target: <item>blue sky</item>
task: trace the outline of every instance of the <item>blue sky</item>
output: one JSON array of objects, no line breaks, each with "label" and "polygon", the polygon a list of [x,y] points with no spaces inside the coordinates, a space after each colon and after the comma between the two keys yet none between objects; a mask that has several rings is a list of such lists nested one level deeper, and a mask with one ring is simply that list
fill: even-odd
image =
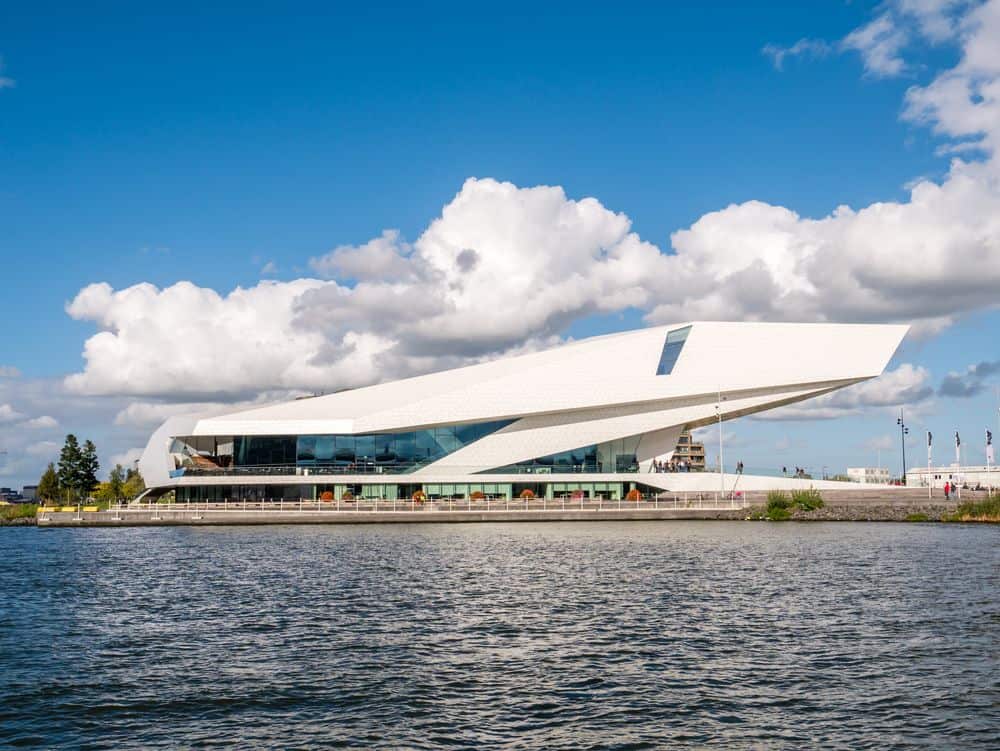
[{"label": "blue sky", "polygon": [[[340,246],[360,246],[390,227],[413,244],[472,177],[527,187],[560,185],[569,201],[593,196],[608,210],[628,215],[632,231],[670,256],[671,234],[731,205],[754,201],[820,219],[842,204],[858,210],[882,201],[908,202],[910,185],[922,178],[938,186],[950,178],[949,156],[936,153],[943,144],[981,132],[903,118],[907,92],[962,64],[970,34],[931,39],[918,30],[925,19],[904,15],[900,3],[829,3],[518,4],[484,8],[461,4],[265,5],[176,4],[153,6],[40,3],[5,7],[0,52],[11,85],[0,89],[0,244],[8,325],[0,335],[0,364],[21,374],[1,380],[0,400],[23,420],[49,414],[59,425],[28,432],[12,419],[0,434],[0,446],[9,450],[0,485],[31,480],[67,429],[100,438],[106,463],[139,445],[150,425],[114,421],[130,400],[160,404],[193,400],[156,384],[125,395],[109,387],[66,393],[62,377],[86,371],[82,347],[100,328],[94,314],[68,315],[65,307],[88,284],[105,282],[118,291],[146,281],[162,289],[183,280],[218,292],[317,275],[308,262]],[[908,342],[895,360],[925,370],[912,387],[914,422],[943,436],[960,427],[973,446],[987,423],[996,426],[995,375],[971,398],[928,396],[949,372],[1000,359],[1000,315],[995,306],[968,303]],[[889,465],[894,422],[884,398],[829,420],[740,421],[732,424],[734,450],[751,464],[842,467],[875,461],[871,446],[884,444]],[[565,320],[511,332],[493,354],[518,342],[553,336],[577,336],[643,325],[659,302],[655,291],[640,305],[602,311],[586,305]],[[841,40],[888,14],[907,38],[904,73],[888,75],[868,48],[846,50]],[[765,45],[790,46],[800,39],[823,40],[825,53],[786,57],[778,70]],[[923,281],[906,294],[935,300],[951,294]],[[943,18],[973,18],[976,7],[941,3]],[[916,249],[895,256],[900,268],[932,264]],[[971,257],[1000,253],[993,227]],[[995,164],[988,151],[960,156],[972,163]],[[905,304],[878,320],[910,320]],[[293,385],[260,377],[261,392]],[[959,230],[960,220],[944,218],[941,231]],[[209,360],[191,365],[195,374],[212,369]],[[804,319],[826,314],[811,307]]]}]

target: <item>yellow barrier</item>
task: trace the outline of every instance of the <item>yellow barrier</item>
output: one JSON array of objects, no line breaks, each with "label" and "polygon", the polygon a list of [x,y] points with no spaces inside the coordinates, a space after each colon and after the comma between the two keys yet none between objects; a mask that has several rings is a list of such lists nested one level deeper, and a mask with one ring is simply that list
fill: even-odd
[{"label": "yellow barrier", "polygon": [[60,507],[59,511],[64,512],[74,512],[78,509],[74,506],[63,506],[61,507]]},{"label": "yellow barrier", "polygon": [[95,512],[99,511],[99,507],[97,506],[83,506],[81,511],[88,512]]},{"label": "yellow barrier", "polygon": [[58,507],[41,506],[37,508],[37,513],[50,513],[58,511]]}]

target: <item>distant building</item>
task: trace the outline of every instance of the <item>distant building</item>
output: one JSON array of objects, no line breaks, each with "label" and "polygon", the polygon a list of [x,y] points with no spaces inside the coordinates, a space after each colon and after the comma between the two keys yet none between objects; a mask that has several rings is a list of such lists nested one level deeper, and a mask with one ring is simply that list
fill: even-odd
[{"label": "distant building", "polygon": [[932,488],[943,488],[945,482],[956,483],[973,487],[979,485],[983,487],[1000,487],[1000,468],[994,466],[990,468],[983,465],[969,466],[950,465],[942,467],[931,467],[929,471],[927,467],[908,468],[906,476],[908,486],[927,487],[928,481]]},{"label": "distant building", "polygon": [[22,495],[25,500],[30,501],[37,499],[37,493],[38,485],[24,485],[22,491]]},{"label": "distant building", "polygon": [[847,475],[850,481],[865,484],[888,484],[892,481],[889,469],[884,467],[849,467],[847,470]]},{"label": "distant building", "polygon": [[690,471],[704,471],[706,466],[705,453],[705,447],[703,442],[694,441],[690,431],[683,431],[679,437],[677,445],[671,459],[676,462],[684,461],[689,467]]}]

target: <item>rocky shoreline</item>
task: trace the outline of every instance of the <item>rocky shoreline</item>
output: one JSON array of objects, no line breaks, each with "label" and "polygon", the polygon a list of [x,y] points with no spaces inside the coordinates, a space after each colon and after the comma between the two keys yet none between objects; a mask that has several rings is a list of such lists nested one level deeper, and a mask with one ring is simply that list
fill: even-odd
[{"label": "rocky shoreline", "polygon": [[0,517],[0,527],[12,527],[33,526],[37,526],[37,517],[20,517],[11,519]]}]

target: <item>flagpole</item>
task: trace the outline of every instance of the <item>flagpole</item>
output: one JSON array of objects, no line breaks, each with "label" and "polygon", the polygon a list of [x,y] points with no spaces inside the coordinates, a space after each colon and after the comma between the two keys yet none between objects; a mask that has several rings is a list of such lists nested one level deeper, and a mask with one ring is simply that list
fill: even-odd
[{"label": "flagpole", "polygon": [[927,431],[927,473],[928,495],[929,501],[932,497],[932,474],[931,470],[932,460],[932,435],[931,431]]},{"label": "flagpole", "polygon": [[959,432],[955,431],[956,451],[956,455],[957,469],[955,473],[958,479],[957,486],[957,500],[961,503],[961,470],[962,466],[961,459],[961,442]]},{"label": "flagpole", "polygon": [[992,481],[992,461],[993,457],[992,434],[988,427],[986,430],[986,450],[987,476],[988,492],[992,495],[993,486]]}]

